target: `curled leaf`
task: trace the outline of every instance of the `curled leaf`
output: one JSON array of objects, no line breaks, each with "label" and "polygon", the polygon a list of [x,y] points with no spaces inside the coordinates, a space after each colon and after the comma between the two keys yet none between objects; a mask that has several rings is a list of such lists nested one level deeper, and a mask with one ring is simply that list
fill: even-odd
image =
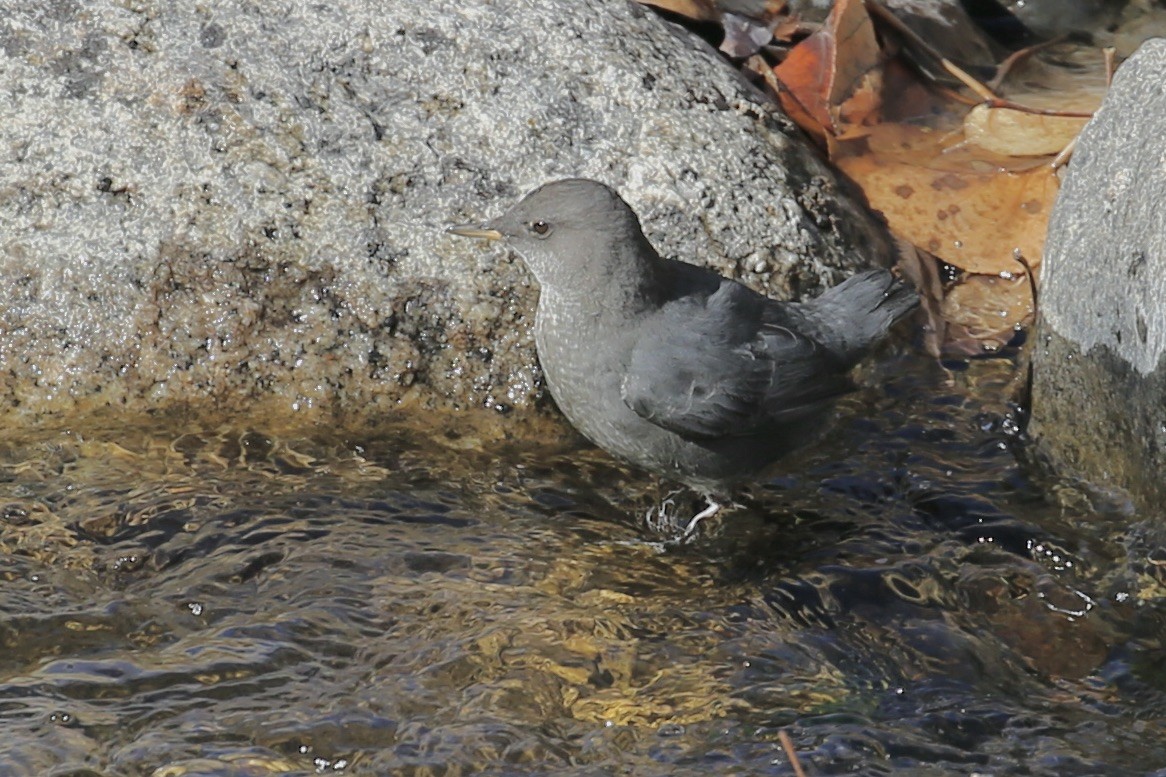
[{"label": "curled leaf", "polygon": [[969,143],[990,152],[1007,156],[1039,156],[1056,154],[1069,145],[1088,121],[1088,117],[1079,115],[1053,115],[1047,112],[1051,109],[1077,113],[1094,111],[1099,104],[1101,95],[1079,93],[1073,97],[1058,96],[1054,99],[1045,94],[1013,95],[1009,98],[1012,103],[1039,110],[1034,111],[1011,107],[1002,107],[985,104],[974,106],[964,120],[964,134]]},{"label": "curled leaf", "polygon": [[[873,121],[881,104],[883,56],[876,39],[873,24],[861,0],[838,0],[824,26],[795,46],[773,72],[782,86],[779,94],[783,107],[792,118],[813,134],[827,134],[837,139],[862,135],[861,127]],[[805,126],[807,120],[817,126]]]}]

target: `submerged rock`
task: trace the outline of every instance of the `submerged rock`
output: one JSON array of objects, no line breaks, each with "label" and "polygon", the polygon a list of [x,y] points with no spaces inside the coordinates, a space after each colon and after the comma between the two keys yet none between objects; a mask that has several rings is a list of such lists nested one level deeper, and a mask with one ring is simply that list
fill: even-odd
[{"label": "submerged rock", "polygon": [[1052,37],[1073,32],[1101,32],[1114,22],[1128,4],[1127,0],[1014,0],[1006,4],[1011,12],[1030,28],[1042,35]]},{"label": "submerged rock", "polygon": [[0,0],[0,261],[0,414],[27,418],[110,406],[144,410],[195,404],[237,413],[267,403],[281,412],[314,409],[354,416],[382,414],[404,402],[452,406],[525,406],[540,393],[530,329],[534,299],[529,277],[518,264],[487,265],[477,251],[442,234],[444,225],[480,217],[550,178],[584,174],[616,185],[645,216],[645,229],[664,253],[694,257],[776,295],[814,291],[859,265],[885,260],[888,250],[881,227],[838,191],[836,181],[789,123],[704,44],[635,4],[613,2],[494,4],[352,0],[298,6],[295,14],[272,2],[126,4],[97,0],[37,6]]},{"label": "submerged rock", "polygon": [[1045,253],[1037,341],[1034,355],[1032,433],[1057,465],[1105,490],[1120,489],[1142,505],[1159,505],[1166,494],[1166,316],[1166,181],[1161,138],[1166,137],[1166,40],[1148,42],[1120,68],[1100,110],[1082,132],[1067,177],[1052,214]]}]

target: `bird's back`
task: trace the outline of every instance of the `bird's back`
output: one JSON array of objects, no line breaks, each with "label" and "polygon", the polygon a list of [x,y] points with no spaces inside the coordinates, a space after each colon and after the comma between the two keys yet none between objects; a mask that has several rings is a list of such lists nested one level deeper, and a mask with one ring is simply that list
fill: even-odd
[{"label": "bird's back", "polygon": [[[596,444],[649,470],[710,492],[732,481],[744,479],[774,459],[813,439],[834,399],[852,388],[847,373],[857,352],[870,346],[904,311],[901,298],[883,308],[898,287],[886,270],[868,272],[817,301],[801,304],[774,301],[703,268],[662,258],[653,294],[640,307],[596,315],[595,306],[551,290],[540,301],[537,335],[540,359],[555,401],[575,426]],[[831,334],[832,324],[850,328],[846,335]]]}]

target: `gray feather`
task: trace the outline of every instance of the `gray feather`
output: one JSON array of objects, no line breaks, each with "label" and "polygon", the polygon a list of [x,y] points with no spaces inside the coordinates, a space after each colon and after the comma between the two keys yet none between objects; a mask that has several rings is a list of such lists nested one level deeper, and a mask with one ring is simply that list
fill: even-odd
[{"label": "gray feather", "polygon": [[771,302],[735,282],[724,280],[711,296],[694,293],[669,302],[648,320],[634,348],[622,386],[623,399],[639,416],[677,434],[700,438],[750,435],[810,415],[852,386],[836,358],[816,341],[767,319]]}]

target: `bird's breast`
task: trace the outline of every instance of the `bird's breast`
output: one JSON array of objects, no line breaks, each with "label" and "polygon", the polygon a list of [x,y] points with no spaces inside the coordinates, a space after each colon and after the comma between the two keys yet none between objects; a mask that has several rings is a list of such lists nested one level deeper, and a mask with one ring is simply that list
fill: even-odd
[{"label": "bird's breast", "polygon": [[545,301],[540,303],[535,329],[536,343],[543,372],[555,403],[575,428],[592,442],[612,454],[645,469],[709,492],[717,490],[714,485],[750,472],[756,464],[765,463],[750,444],[727,446],[688,440],[641,417],[623,401],[622,386],[636,338],[649,328],[633,316],[618,322],[579,312],[573,305],[550,305],[544,310]]},{"label": "bird's breast", "polygon": [[620,392],[633,342],[634,325],[609,321],[594,313],[594,308],[584,313],[581,305],[544,299],[540,303],[536,319],[535,336],[540,363],[549,388],[559,408],[582,433],[595,441],[597,437],[606,437],[611,426],[626,422],[631,411],[623,403]]}]

